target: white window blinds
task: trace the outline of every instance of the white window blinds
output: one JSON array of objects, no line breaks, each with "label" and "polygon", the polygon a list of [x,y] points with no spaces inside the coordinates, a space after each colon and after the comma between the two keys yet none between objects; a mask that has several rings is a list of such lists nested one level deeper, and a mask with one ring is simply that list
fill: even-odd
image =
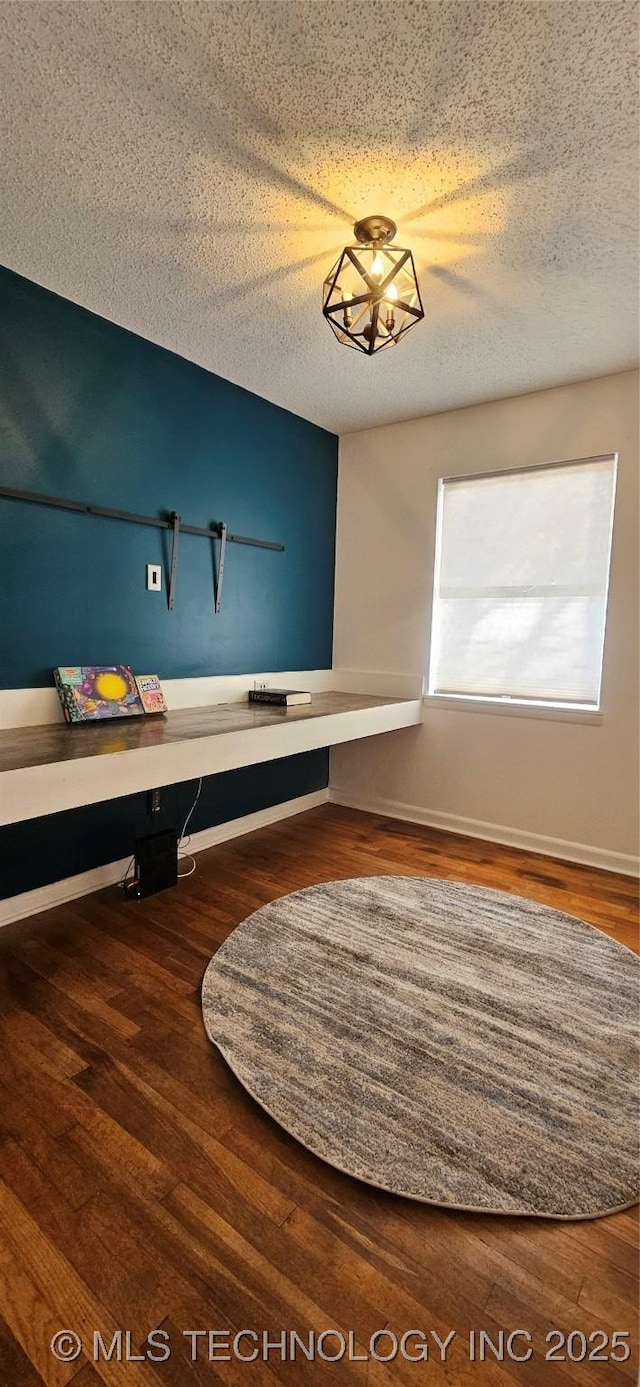
[{"label": "white window blinds", "polygon": [[431,693],[503,698],[598,708],[599,700],[615,483],[615,455],[524,470],[440,480],[429,688]]}]

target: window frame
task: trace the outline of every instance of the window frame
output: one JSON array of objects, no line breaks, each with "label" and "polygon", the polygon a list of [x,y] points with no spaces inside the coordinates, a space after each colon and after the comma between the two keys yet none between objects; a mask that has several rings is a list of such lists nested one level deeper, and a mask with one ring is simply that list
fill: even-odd
[{"label": "window frame", "polygon": [[[431,602],[431,619],[428,658],[423,701],[431,706],[451,710],[497,713],[598,724],[603,721],[602,696],[605,654],[610,602],[612,558],[619,455],[616,449],[608,452],[586,457],[567,458],[538,464],[529,464],[442,476],[437,479],[436,524]],[[437,598],[441,568],[445,486],[449,483],[467,482],[590,464],[608,462],[613,464],[612,499],[608,535],[608,552],[604,614],[600,652],[597,700],[595,704],[573,703],[557,700],[526,698],[520,696],[460,693],[450,691],[438,693],[433,690],[437,649]]]}]

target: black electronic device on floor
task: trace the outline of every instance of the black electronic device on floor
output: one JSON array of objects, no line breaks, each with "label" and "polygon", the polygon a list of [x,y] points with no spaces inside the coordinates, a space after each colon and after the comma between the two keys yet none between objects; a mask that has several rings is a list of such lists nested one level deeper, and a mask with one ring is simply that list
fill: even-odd
[{"label": "black electronic device on floor", "polygon": [[176,830],[165,830],[135,839],[134,874],[126,893],[142,898],[177,884],[178,876],[178,836]]}]

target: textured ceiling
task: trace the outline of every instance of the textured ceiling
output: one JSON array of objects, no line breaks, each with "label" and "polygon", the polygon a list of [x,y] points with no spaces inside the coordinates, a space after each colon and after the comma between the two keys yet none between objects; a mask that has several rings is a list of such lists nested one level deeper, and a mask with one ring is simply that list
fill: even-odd
[{"label": "textured ceiling", "polygon": [[[0,260],[22,274],[308,418],[339,432],[624,369],[637,361],[637,211],[636,8],[626,0],[533,0],[384,0],[250,0],[246,3],[85,0],[5,0],[0,6],[0,107],[4,185],[0,214]],[[403,342],[372,360],[338,345],[320,313],[321,281],[351,234],[354,220],[373,211],[391,215],[399,225],[398,243],[413,248],[427,317]]]}]

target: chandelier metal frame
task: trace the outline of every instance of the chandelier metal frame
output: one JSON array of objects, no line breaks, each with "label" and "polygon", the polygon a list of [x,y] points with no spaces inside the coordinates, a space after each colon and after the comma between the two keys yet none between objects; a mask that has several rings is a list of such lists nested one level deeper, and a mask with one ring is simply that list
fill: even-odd
[{"label": "chandelier metal frame", "polygon": [[322,311],[339,342],[363,352],[370,356],[396,343],[425,316],[411,250],[390,245],[397,231],[396,224],[387,217],[377,214],[360,220],[353,229],[357,244],[346,246],[324,283]]}]

